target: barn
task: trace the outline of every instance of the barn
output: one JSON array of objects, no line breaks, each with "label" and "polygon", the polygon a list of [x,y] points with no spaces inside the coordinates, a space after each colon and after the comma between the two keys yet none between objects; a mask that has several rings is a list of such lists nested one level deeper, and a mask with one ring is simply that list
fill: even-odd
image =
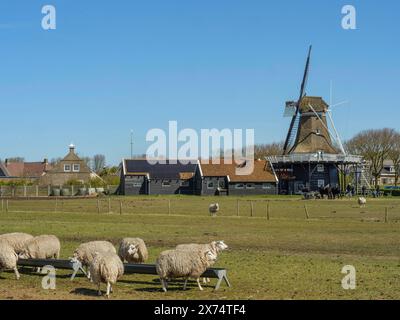
[{"label": "barn", "polygon": [[164,160],[154,164],[151,163],[145,159],[123,159],[122,162],[121,178],[118,192],[122,195],[137,195],[144,194],[148,195],[181,194],[200,194],[201,190],[201,186],[199,183],[200,174],[199,161],[193,160],[187,164],[179,161]]}]

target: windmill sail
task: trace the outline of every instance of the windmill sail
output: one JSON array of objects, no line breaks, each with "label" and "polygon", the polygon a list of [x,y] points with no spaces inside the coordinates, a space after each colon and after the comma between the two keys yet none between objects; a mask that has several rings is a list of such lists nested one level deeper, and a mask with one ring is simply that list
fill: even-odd
[{"label": "windmill sail", "polygon": [[312,46],[310,46],[309,49],[304,73],[302,83],[301,85],[299,98],[296,105],[295,111],[290,124],[289,130],[286,137],[283,153],[286,154],[289,146],[290,146],[297,134],[297,128],[295,128],[296,122],[298,125],[298,117],[300,102],[304,95],[306,85],[307,81],[311,54]]}]

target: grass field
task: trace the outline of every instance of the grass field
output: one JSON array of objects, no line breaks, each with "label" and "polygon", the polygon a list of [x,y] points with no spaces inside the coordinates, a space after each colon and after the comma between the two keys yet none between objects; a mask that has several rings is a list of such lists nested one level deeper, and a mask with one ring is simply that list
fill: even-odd
[{"label": "grass field", "polygon": [[[366,208],[359,208],[355,199],[303,201],[295,197],[256,197],[252,198],[171,196],[167,197],[118,197],[87,200],[43,200],[9,201],[7,213],[4,202],[0,216],[0,233],[20,231],[35,234],[56,234],[62,242],[62,258],[68,258],[79,243],[90,240],[101,239],[109,240],[116,244],[121,237],[132,236],[142,237],[148,245],[150,254],[149,263],[153,263],[160,252],[177,244],[191,242],[207,242],[223,239],[231,249],[221,254],[215,267],[227,267],[231,289],[222,284],[219,291],[213,292],[214,279],[201,293],[192,281],[186,292],[181,290],[182,282],[178,281],[172,284],[169,292],[163,294],[157,276],[135,275],[125,275],[115,287],[112,299],[400,299],[400,198],[369,199]],[[20,280],[16,281],[12,272],[1,272],[0,277],[0,299],[105,299],[97,297],[94,285],[81,276],[70,282],[68,271],[57,271],[57,290],[42,290],[41,285],[42,276],[28,270],[22,271]],[[344,265],[353,265],[357,272],[357,289],[345,291],[340,284],[344,275],[340,271]],[[208,215],[208,203],[219,202],[221,209],[219,216],[213,218]],[[310,216],[306,220],[305,203]],[[385,222],[385,209],[388,213],[388,222]],[[269,207],[269,220],[267,220],[267,203]],[[253,217],[250,200],[253,201]],[[237,208],[239,198],[239,217]]]}]

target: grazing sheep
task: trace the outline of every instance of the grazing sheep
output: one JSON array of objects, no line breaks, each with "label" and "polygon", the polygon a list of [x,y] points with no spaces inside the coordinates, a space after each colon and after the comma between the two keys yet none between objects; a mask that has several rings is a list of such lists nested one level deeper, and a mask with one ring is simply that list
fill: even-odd
[{"label": "grazing sheep", "polygon": [[205,272],[208,267],[216,261],[217,257],[212,251],[180,250],[169,250],[161,252],[156,262],[156,270],[161,280],[163,291],[166,292],[168,284],[166,279],[173,278],[178,278],[183,277],[185,280],[183,290],[186,290],[186,287],[188,278],[195,278],[199,288],[202,292],[203,289],[200,284],[199,277]]},{"label": "grazing sheep", "polygon": [[15,232],[17,233],[12,233],[4,234],[0,235],[0,241],[4,241],[8,243],[14,250],[17,254],[21,253],[27,241],[33,238],[33,236],[29,234],[25,233],[19,233]]},{"label": "grazing sheep", "polygon": [[59,258],[61,245],[59,240],[56,236],[52,235],[42,235],[33,238],[27,241],[22,251],[19,255],[19,258],[24,259],[47,259],[52,258],[57,259]]},{"label": "grazing sheep", "polygon": [[116,254],[116,250],[113,244],[107,241],[93,241],[89,242],[83,243],[74,251],[73,256],[70,260],[74,262],[78,261],[81,262],[82,266],[86,267],[87,272],[87,276],[90,280],[90,271],[88,271],[91,262],[93,261],[95,252],[110,252]]},{"label": "grazing sheep", "polygon": [[209,212],[211,216],[216,216],[216,215],[219,210],[219,204],[217,203],[213,204],[210,204],[209,207]]},{"label": "grazing sheep", "polygon": [[[217,256],[222,251],[228,249],[228,246],[224,243],[223,239],[218,241],[212,241],[211,243],[207,244],[181,244],[176,246],[177,251],[178,250],[195,250],[210,251]],[[210,278],[203,278],[203,283],[210,282]]]},{"label": "grazing sheep", "polygon": [[358,199],[358,203],[360,207],[361,209],[361,207],[365,207],[366,203],[366,198],[364,197],[359,197]]},{"label": "grazing sheep", "polygon": [[[142,239],[138,238],[125,238],[120,242],[118,254],[122,261],[126,261],[129,263],[145,263],[148,258],[148,251],[144,241]],[[137,249],[135,254],[129,253],[129,251],[130,245],[134,245]]]},{"label": "grazing sheep", "polygon": [[108,252],[95,252],[93,259],[90,265],[90,269],[91,279],[94,283],[98,285],[98,291],[99,297],[101,294],[100,286],[102,282],[107,284],[107,289],[106,293],[107,299],[112,291],[112,285],[116,283],[119,278],[124,274],[124,268],[123,264],[121,260],[116,253]]},{"label": "grazing sheep", "polygon": [[17,281],[20,277],[17,267],[18,256],[11,245],[4,241],[0,241],[0,271],[9,269],[14,270],[14,271]]}]

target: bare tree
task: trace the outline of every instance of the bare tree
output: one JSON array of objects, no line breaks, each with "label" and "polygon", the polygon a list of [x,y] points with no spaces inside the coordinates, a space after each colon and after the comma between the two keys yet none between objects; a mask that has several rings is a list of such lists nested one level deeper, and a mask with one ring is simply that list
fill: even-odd
[{"label": "bare tree", "polygon": [[11,162],[19,162],[17,163],[23,162],[25,161],[24,157],[11,157],[6,159],[8,160],[6,161]]},{"label": "bare tree", "polygon": [[393,162],[394,168],[395,182],[395,186],[397,186],[400,174],[400,133],[396,132],[388,155],[389,159]]},{"label": "bare tree", "polygon": [[280,142],[274,142],[267,144],[258,144],[254,146],[254,158],[257,159],[263,159],[268,156],[279,155],[281,155],[283,151],[284,142],[282,141]]},{"label": "bare tree", "polygon": [[378,186],[379,177],[384,167],[383,163],[388,157],[396,135],[395,129],[385,128],[383,129],[371,129],[360,132],[346,143],[346,148],[350,153],[362,156],[369,164],[371,173],[375,181],[375,186]]},{"label": "bare tree", "polygon": [[93,170],[97,173],[98,173],[105,167],[106,161],[105,155],[101,154],[97,154],[93,156]]}]

